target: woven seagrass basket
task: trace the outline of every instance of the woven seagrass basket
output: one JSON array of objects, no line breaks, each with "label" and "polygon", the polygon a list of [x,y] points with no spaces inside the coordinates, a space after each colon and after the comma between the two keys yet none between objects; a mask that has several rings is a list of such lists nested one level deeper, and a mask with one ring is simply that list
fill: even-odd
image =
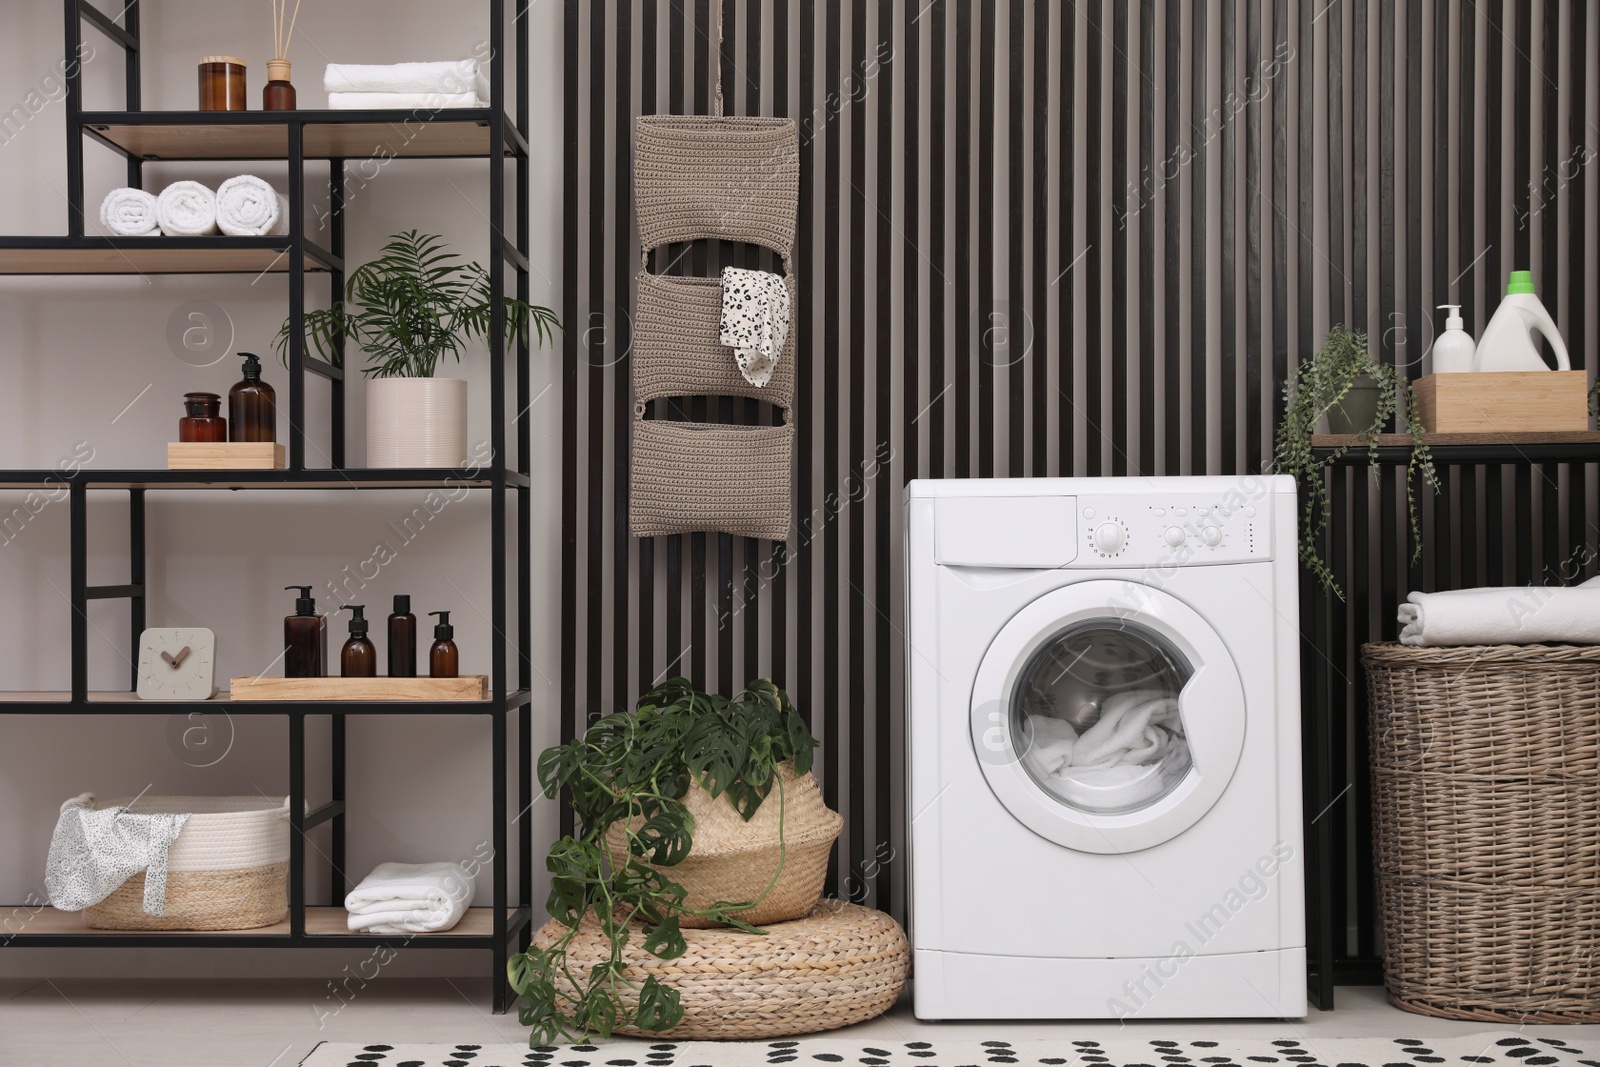
[{"label": "woven seagrass basket", "polygon": [[1600,647],[1542,645],[1423,648],[1384,643],[1362,646],[1370,696],[1375,855],[1389,997],[1396,1005],[1419,1014],[1487,1022],[1600,1022],[1600,710]]},{"label": "woven seagrass basket", "polygon": [[[169,851],[165,910],[161,917],[143,912],[144,874],[134,875],[104,900],[83,912],[89,928],[113,930],[234,930],[261,927],[282,921],[288,913],[289,801],[257,797],[139,797],[134,811],[147,814],[189,813],[189,818]],[[126,805],[128,800],[115,800],[106,806]]]},{"label": "woven seagrass basket", "polygon": [[[796,775],[790,763],[780,764],[781,792],[777,783],[747,823],[724,796],[714,800],[697,784],[692,783],[684,801],[693,820],[691,853],[684,861],[662,871],[687,890],[685,909],[703,909],[719,901],[733,902],[760,901],[754,908],[738,913],[742,920],[757,925],[793,920],[809,914],[820,899],[831,849],[842,828],[843,817],[826,806],[814,775]],[[722,925],[708,920],[685,915],[678,920],[681,928],[708,928]],[[608,846],[619,856],[624,845],[621,827],[614,827],[607,837]]]},{"label": "woven seagrass basket", "polygon": [[[759,1039],[823,1031],[858,1023],[882,1014],[900,997],[908,972],[910,953],[905,933],[889,915],[830,898],[819,902],[805,918],[767,926],[765,936],[725,928],[684,930],[688,950],[677,959],[663,960],[642,950],[642,930],[634,933],[624,955],[629,980],[639,982],[652,975],[678,992],[685,1016],[673,1029],[657,1033],[618,1026],[620,1033],[675,1039]],[[578,975],[611,958],[609,943],[596,923],[587,918],[567,949],[569,968]],[[567,929],[553,919],[537,932],[533,943],[541,949],[553,944]],[[636,998],[622,997],[629,1014],[638,1007]]]}]

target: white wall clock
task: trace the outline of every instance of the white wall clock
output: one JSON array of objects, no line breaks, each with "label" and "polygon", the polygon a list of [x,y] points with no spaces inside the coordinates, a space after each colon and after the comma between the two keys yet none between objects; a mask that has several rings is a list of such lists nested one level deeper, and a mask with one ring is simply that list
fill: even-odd
[{"label": "white wall clock", "polygon": [[137,694],[143,700],[189,701],[209,700],[216,694],[215,673],[215,634],[208,628],[148,628],[142,633],[139,652]]}]

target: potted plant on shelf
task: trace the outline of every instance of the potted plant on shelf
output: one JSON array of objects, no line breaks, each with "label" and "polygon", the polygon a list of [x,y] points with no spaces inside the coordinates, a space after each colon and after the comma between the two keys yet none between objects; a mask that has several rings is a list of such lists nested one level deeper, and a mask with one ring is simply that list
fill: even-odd
[{"label": "potted plant on shelf", "polygon": [[[489,274],[478,262],[462,263],[459,256],[445,249],[442,237],[412,230],[391,236],[378,257],[350,273],[343,296],[329,308],[305,312],[305,333],[310,349],[327,362],[340,366],[340,338],[366,351],[367,466],[372,467],[461,467],[467,460],[467,381],[433,376],[446,356],[460,362],[465,344],[489,337],[493,305]],[[560,323],[552,310],[511,297],[503,297],[507,337],[526,338],[531,326],[541,346],[552,341]],[[291,324],[286,320],[277,337],[278,352],[287,360]]]},{"label": "potted plant on shelf", "polygon": [[[748,919],[758,915],[765,899],[783,896],[798,914],[781,914],[767,921],[799,917],[817,904],[830,848],[843,822],[822,803],[809,772],[816,741],[785,693],[767,679],[758,680],[733,698],[706,695],[678,677],[642,696],[636,712],[619,712],[600,719],[580,738],[542,753],[537,774],[547,798],[567,789],[575,818],[575,833],[554,843],[546,859],[552,882],[546,907],[552,918],[529,949],[508,963],[509,984],[524,999],[518,1014],[538,1042],[549,1043],[564,1035],[610,1036],[614,1030],[667,1031],[684,1019],[678,992],[655,977],[631,973],[623,956],[636,934],[645,952],[661,959],[676,959],[687,950],[683,927],[725,925],[762,934]],[[777,793],[778,819],[764,831],[777,841],[751,840],[747,849],[729,847],[724,826],[717,856],[691,878],[674,876],[695,866],[695,834],[720,817],[708,804],[732,813],[732,823],[749,823]],[[567,953],[580,929],[598,927],[609,946],[609,959],[574,962]],[[717,888],[771,867],[753,898],[729,901]]]},{"label": "potted plant on shelf", "polygon": [[[1412,384],[1394,368],[1372,359],[1366,334],[1338,324],[1331,328],[1321,349],[1301,363],[1284,387],[1285,411],[1276,434],[1273,472],[1295,476],[1302,496],[1299,548],[1301,560],[1326,590],[1342,600],[1343,594],[1327,562],[1317,553],[1318,540],[1328,521],[1328,496],[1323,472],[1355,445],[1366,445],[1372,462],[1372,475],[1377,477],[1376,456],[1380,435],[1393,417],[1401,414],[1412,450],[1404,473],[1414,561],[1422,550],[1420,520],[1415,497],[1415,481],[1418,476],[1437,491],[1439,482],[1426,441]],[[1331,432],[1349,435],[1321,460],[1313,452],[1312,438],[1322,417],[1328,416]],[[1365,380],[1374,383],[1375,396],[1353,398]]]}]

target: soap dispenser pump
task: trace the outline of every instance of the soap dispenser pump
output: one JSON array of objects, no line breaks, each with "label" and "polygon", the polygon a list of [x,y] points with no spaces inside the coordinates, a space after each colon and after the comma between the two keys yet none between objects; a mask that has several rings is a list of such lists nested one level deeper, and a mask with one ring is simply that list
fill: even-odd
[{"label": "soap dispenser pump", "polygon": [[293,678],[324,678],[327,658],[327,637],[325,620],[316,612],[315,600],[311,596],[311,585],[291,585],[283,588],[296,591],[300,594],[295,603],[295,613],[284,619],[285,665],[285,676]]},{"label": "soap dispenser pump", "polygon": [[1466,373],[1472,371],[1476,345],[1471,336],[1464,329],[1464,320],[1460,313],[1461,305],[1439,305],[1438,309],[1448,311],[1445,331],[1436,338],[1432,347],[1432,369],[1434,374],[1453,373]]},{"label": "soap dispenser pump", "polygon": [[1538,345],[1538,334],[1548,341],[1555,355],[1558,371],[1571,370],[1568,352],[1553,319],[1535,293],[1531,271],[1514,270],[1510,274],[1505,296],[1479,339],[1472,369],[1482,372],[1528,372],[1549,370]]},{"label": "soap dispenser pump", "polygon": [[244,362],[242,380],[234,385],[229,392],[229,440],[233,442],[275,442],[276,414],[274,389],[262,380],[262,372],[260,358],[253,353],[241,352]]},{"label": "soap dispenser pump", "polygon": [[439,616],[439,622],[435,628],[435,640],[430,650],[430,676],[436,678],[458,678],[459,664],[459,652],[453,640],[453,627],[450,623],[450,611],[437,611],[428,613],[431,616]]},{"label": "soap dispenser pump", "polygon": [[376,648],[368,636],[369,622],[364,616],[364,605],[348,604],[341,607],[352,612],[352,617],[349,622],[349,637],[341,652],[341,676],[346,677],[375,677],[377,664]]}]

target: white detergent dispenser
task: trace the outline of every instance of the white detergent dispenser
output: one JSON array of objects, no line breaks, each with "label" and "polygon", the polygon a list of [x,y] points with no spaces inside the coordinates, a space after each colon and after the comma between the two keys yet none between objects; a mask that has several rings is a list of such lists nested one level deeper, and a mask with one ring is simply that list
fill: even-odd
[{"label": "white detergent dispenser", "polygon": [[1536,295],[1530,271],[1521,270],[1510,273],[1505,297],[1479,339],[1473,359],[1472,370],[1480,372],[1515,372],[1546,371],[1550,369],[1541,355],[1538,339],[1540,334],[1549,342],[1555,354],[1558,371],[1571,370],[1566,346],[1550,314]]}]

